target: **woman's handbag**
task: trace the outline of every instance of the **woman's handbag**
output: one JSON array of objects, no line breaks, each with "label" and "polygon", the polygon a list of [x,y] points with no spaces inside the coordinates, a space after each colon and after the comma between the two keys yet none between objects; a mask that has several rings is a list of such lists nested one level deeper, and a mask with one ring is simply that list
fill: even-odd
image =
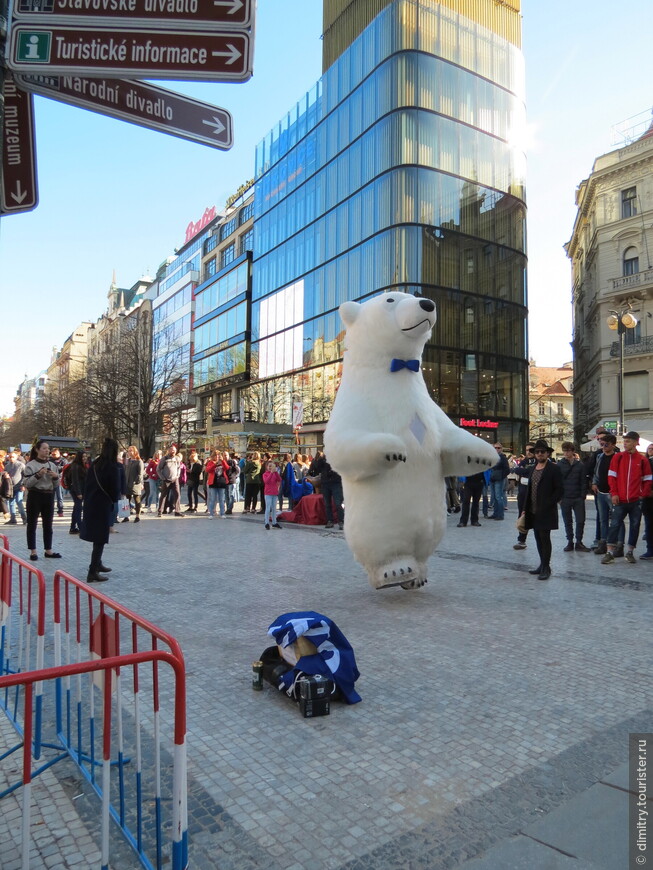
[{"label": "woman's handbag", "polygon": [[118,502],[118,519],[130,518],[130,504],[129,499],[125,498],[121,498]]},{"label": "woman's handbag", "polygon": [[521,534],[526,534],[528,530],[526,523],[526,517],[523,512],[518,518],[516,524],[517,531]]}]

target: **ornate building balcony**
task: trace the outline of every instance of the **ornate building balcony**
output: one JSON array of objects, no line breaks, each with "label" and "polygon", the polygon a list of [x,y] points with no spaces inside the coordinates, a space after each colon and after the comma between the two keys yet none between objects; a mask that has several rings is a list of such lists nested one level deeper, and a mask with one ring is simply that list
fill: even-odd
[{"label": "ornate building balcony", "polygon": [[645,270],[629,275],[611,279],[611,284],[613,293],[618,296],[628,296],[634,293],[647,297],[653,297],[653,267]]},{"label": "ornate building balcony", "polygon": [[[624,356],[633,356],[649,354],[653,354],[653,336],[645,336],[640,341],[624,345]],[[610,357],[619,357],[619,341],[611,343]]]}]

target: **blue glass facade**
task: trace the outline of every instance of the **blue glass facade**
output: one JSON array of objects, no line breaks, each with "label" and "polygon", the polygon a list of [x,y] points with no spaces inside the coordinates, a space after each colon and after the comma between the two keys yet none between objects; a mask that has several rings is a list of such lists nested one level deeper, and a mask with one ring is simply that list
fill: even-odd
[{"label": "blue glass facade", "polygon": [[527,360],[526,331],[524,156],[518,146],[524,122],[522,53],[512,43],[446,7],[426,0],[393,0],[330,67],[312,91],[261,141],[256,154],[255,257],[253,273],[251,375],[260,382],[242,392],[246,409],[260,414],[261,382],[269,399],[265,411],[268,422],[289,423],[292,400],[303,400],[305,425],[327,421],[338,381],[343,335],[337,309],[344,300],[363,298],[393,289],[429,296],[438,304],[438,322],[425,354],[424,373],[433,397],[456,422],[463,417],[498,421],[500,439],[517,447],[526,433]]}]

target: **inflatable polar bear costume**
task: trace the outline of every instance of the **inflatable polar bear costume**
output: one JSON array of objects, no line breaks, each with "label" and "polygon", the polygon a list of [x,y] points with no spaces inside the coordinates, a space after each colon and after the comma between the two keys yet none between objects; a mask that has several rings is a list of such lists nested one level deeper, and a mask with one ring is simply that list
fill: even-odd
[{"label": "inflatable polar bear costume", "polygon": [[429,395],[419,364],[424,347],[437,318],[433,301],[400,292],[389,292],[363,303],[345,302],[338,309],[346,327],[345,349],[342,379],[324,437],[326,458],[342,477],[346,512],[345,537],[357,561],[367,570],[370,584],[376,588],[399,585],[407,589],[417,589],[427,582],[426,563],[442,538],[446,525],[445,476],[474,474],[496,464],[496,451],[491,445],[454,425]]}]

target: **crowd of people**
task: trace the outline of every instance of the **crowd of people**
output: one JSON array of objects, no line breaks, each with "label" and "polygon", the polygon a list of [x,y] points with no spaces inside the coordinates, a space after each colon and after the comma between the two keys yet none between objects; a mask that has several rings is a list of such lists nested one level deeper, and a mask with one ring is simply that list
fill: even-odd
[{"label": "crowd of people", "polygon": [[[320,492],[324,505],[326,528],[344,528],[343,481],[320,450],[313,456],[298,453],[279,456],[253,451],[243,456],[214,448],[204,460],[194,448],[185,455],[173,444],[144,461],[134,444],[122,453],[116,441],[108,438],[94,461],[84,450],[69,458],[43,440],[36,442],[29,455],[0,450],[0,506],[7,524],[25,524],[31,561],[37,561],[36,532],[40,518],[45,558],[61,558],[53,549],[53,515],[64,516],[64,491],[68,491],[73,502],[69,533],[93,544],[87,582],[103,582],[111,569],[102,564],[103,550],[117,522],[140,522],[142,511],[180,518],[203,512],[211,520],[233,515],[235,505],[242,502],[242,513],[262,515],[265,530],[282,528],[277,515],[285,508],[293,510],[306,492]],[[552,449],[543,439],[527,444],[523,455],[505,455],[502,444],[496,442],[497,462],[492,468],[465,478],[447,478],[447,510],[461,515],[457,527],[480,527],[480,513],[489,520],[504,521],[509,495],[517,494],[518,534],[514,549],[526,549],[528,533],[532,529],[540,564],[530,572],[543,581],[551,576],[551,531],[558,528],[560,508],[567,541],[564,552],[595,552],[607,566],[620,557],[633,564],[643,516],[646,550],[639,559],[653,561],[653,443],[644,454],[638,450],[639,433],[627,432],[620,451],[613,433],[598,427],[596,449],[582,459],[572,442],[562,443],[563,458],[554,462]],[[586,515],[585,502],[591,496],[596,502],[595,536],[591,546],[584,545]],[[183,487],[188,505],[182,510]]]},{"label": "crowd of people", "polygon": [[[516,490],[518,514],[518,537],[513,549],[525,550],[528,532],[532,529],[541,563],[530,572],[543,581],[551,576],[551,531],[558,529],[560,509],[567,542],[563,552],[592,552],[603,557],[600,563],[610,564],[621,557],[633,565],[643,516],[646,550],[639,559],[653,561],[653,444],[648,445],[645,454],[638,450],[640,435],[633,430],[623,436],[623,450],[618,449],[616,436],[601,427],[597,427],[596,448],[583,460],[572,442],[562,443],[563,457],[557,461],[552,460],[553,449],[543,440],[527,443],[525,455],[507,458],[500,443],[494,444],[499,459],[493,469],[453,482],[462,505],[452,508],[461,512],[458,527],[466,527],[471,517],[471,526],[479,526],[479,507],[482,501],[483,516],[491,520],[503,521],[509,492]],[[591,547],[584,544],[587,497],[593,497],[596,507],[595,535]],[[628,522],[628,539],[626,543],[626,518]]]}]

